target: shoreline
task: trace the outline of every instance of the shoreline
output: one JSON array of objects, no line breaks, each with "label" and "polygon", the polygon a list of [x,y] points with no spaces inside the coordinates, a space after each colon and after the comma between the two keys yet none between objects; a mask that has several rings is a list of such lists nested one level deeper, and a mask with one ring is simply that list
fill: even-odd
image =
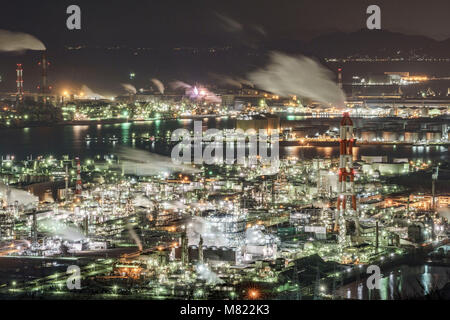
[{"label": "shoreline", "polygon": [[157,121],[183,120],[188,120],[210,118],[220,118],[226,116],[214,115],[203,115],[199,116],[186,116],[175,118],[160,118],[132,120],[128,119],[114,119],[92,120],[61,121],[52,123],[48,122],[30,123],[20,125],[0,126],[0,131],[3,129],[22,129],[36,127],[53,127],[60,126],[97,125],[110,124],[131,123],[135,123]]},{"label": "shoreline", "polygon": [[[91,120],[69,121],[63,121],[52,123],[41,122],[37,123],[30,123],[26,125],[20,125],[0,126],[0,131],[3,129],[22,129],[44,127],[51,128],[51,127],[74,126],[105,125],[129,123],[141,123],[157,121],[191,120],[202,120],[206,118],[230,118],[230,116],[210,115],[203,115],[199,116],[185,116],[177,118],[163,118],[147,119],[143,120],[117,119]],[[450,146],[450,141],[441,142],[418,143],[402,141],[357,141],[355,146],[406,146],[411,147]],[[339,140],[318,140],[303,138],[305,139],[293,140],[280,140],[279,143],[281,147],[333,147],[339,145]]]}]

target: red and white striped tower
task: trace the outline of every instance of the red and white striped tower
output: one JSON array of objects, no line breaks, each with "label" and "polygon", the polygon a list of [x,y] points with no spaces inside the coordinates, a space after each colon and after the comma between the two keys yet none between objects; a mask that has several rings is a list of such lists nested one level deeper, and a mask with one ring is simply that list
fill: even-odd
[{"label": "red and white striped tower", "polygon": [[80,158],[78,157],[74,160],[76,160],[77,170],[76,190],[76,195],[80,196],[82,192],[82,186],[81,173],[81,169]]},{"label": "red and white striped tower", "polygon": [[355,175],[353,167],[353,148],[355,141],[353,133],[353,123],[348,112],[345,112],[341,121],[340,134],[340,160],[339,171],[338,188],[337,213],[335,223],[335,231],[339,230],[340,236],[340,241],[345,241],[345,215],[347,210],[347,201],[349,198],[351,202],[349,207],[356,212],[356,196],[354,190],[354,179]]},{"label": "red and white striped tower", "polygon": [[17,81],[16,79],[17,87],[17,100],[22,101],[23,99],[24,90],[23,89],[23,69],[22,64],[17,64],[17,70],[16,68],[17,76]]}]

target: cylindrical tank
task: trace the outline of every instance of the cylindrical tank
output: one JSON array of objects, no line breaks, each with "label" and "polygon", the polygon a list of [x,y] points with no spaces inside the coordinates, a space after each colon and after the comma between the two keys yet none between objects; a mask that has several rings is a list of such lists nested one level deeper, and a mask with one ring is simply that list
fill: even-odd
[{"label": "cylindrical tank", "polygon": [[362,131],[361,134],[361,140],[364,141],[375,141],[377,136],[376,132],[374,131]]},{"label": "cylindrical tank", "polygon": [[441,132],[437,131],[433,132],[426,132],[426,141],[429,142],[434,142],[439,141],[442,137]]},{"label": "cylindrical tank", "polygon": [[418,141],[419,139],[419,133],[417,132],[408,132],[408,131],[404,133],[404,141],[407,142],[414,143]]},{"label": "cylindrical tank", "polygon": [[389,142],[398,141],[398,133],[394,131],[383,131],[382,134],[382,140],[386,142]]}]

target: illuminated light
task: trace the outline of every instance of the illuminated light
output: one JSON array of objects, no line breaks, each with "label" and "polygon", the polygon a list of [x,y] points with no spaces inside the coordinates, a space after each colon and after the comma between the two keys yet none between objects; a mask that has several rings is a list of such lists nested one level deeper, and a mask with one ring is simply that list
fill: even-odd
[{"label": "illuminated light", "polygon": [[252,290],[249,290],[248,294],[249,298],[255,300],[259,298],[260,297],[260,293],[259,291],[255,289],[250,289]]}]

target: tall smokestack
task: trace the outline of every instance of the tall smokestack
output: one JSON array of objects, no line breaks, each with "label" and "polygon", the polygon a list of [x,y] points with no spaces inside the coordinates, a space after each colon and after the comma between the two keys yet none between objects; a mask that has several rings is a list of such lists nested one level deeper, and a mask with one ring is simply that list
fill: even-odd
[{"label": "tall smokestack", "polygon": [[186,232],[183,232],[181,236],[181,260],[183,265],[185,266],[189,264],[189,254],[188,245],[188,241],[187,237]]},{"label": "tall smokestack", "polygon": [[[344,241],[345,235],[345,221],[344,216],[347,210],[347,198],[351,198],[351,207],[356,213],[356,196],[354,190],[354,181],[353,156],[353,148],[355,140],[353,134],[353,123],[348,112],[345,112],[341,121],[340,134],[340,160],[339,167],[338,188],[337,211],[335,223],[335,231],[339,230],[340,234],[340,241]],[[359,226],[358,221],[356,221],[357,225],[357,234],[359,231]],[[357,216],[356,220],[359,220]]]},{"label": "tall smokestack", "polygon": [[340,89],[343,89],[343,77],[342,73],[343,69],[342,68],[338,68],[338,85]]},{"label": "tall smokestack", "polygon": [[24,90],[23,89],[23,69],[22,64],[17,64],[17,68],[16,70],[17,74],[17,78],[16,82],[17,84],[17,101],[22,101],[23,99]]},{"label": "tall smokestack", "polygon": [[41,60],[38,64],[41,68],[41,76],[42,76],[41,80],[41,84],[39,88],[45,102],[47,97],[45,96],[50,92],[50,88],[48,85],[48,81],[47,76],[48,68],[50,64],[47,59],[45,51],[42,55],[42,59]]},{"label": "tall smokestack", "polygon": [[199,261],[202,265],[204,263],[204,259],[203,246],[203,239],[200,234],[200,238],[198,246],[198,253]]}]

